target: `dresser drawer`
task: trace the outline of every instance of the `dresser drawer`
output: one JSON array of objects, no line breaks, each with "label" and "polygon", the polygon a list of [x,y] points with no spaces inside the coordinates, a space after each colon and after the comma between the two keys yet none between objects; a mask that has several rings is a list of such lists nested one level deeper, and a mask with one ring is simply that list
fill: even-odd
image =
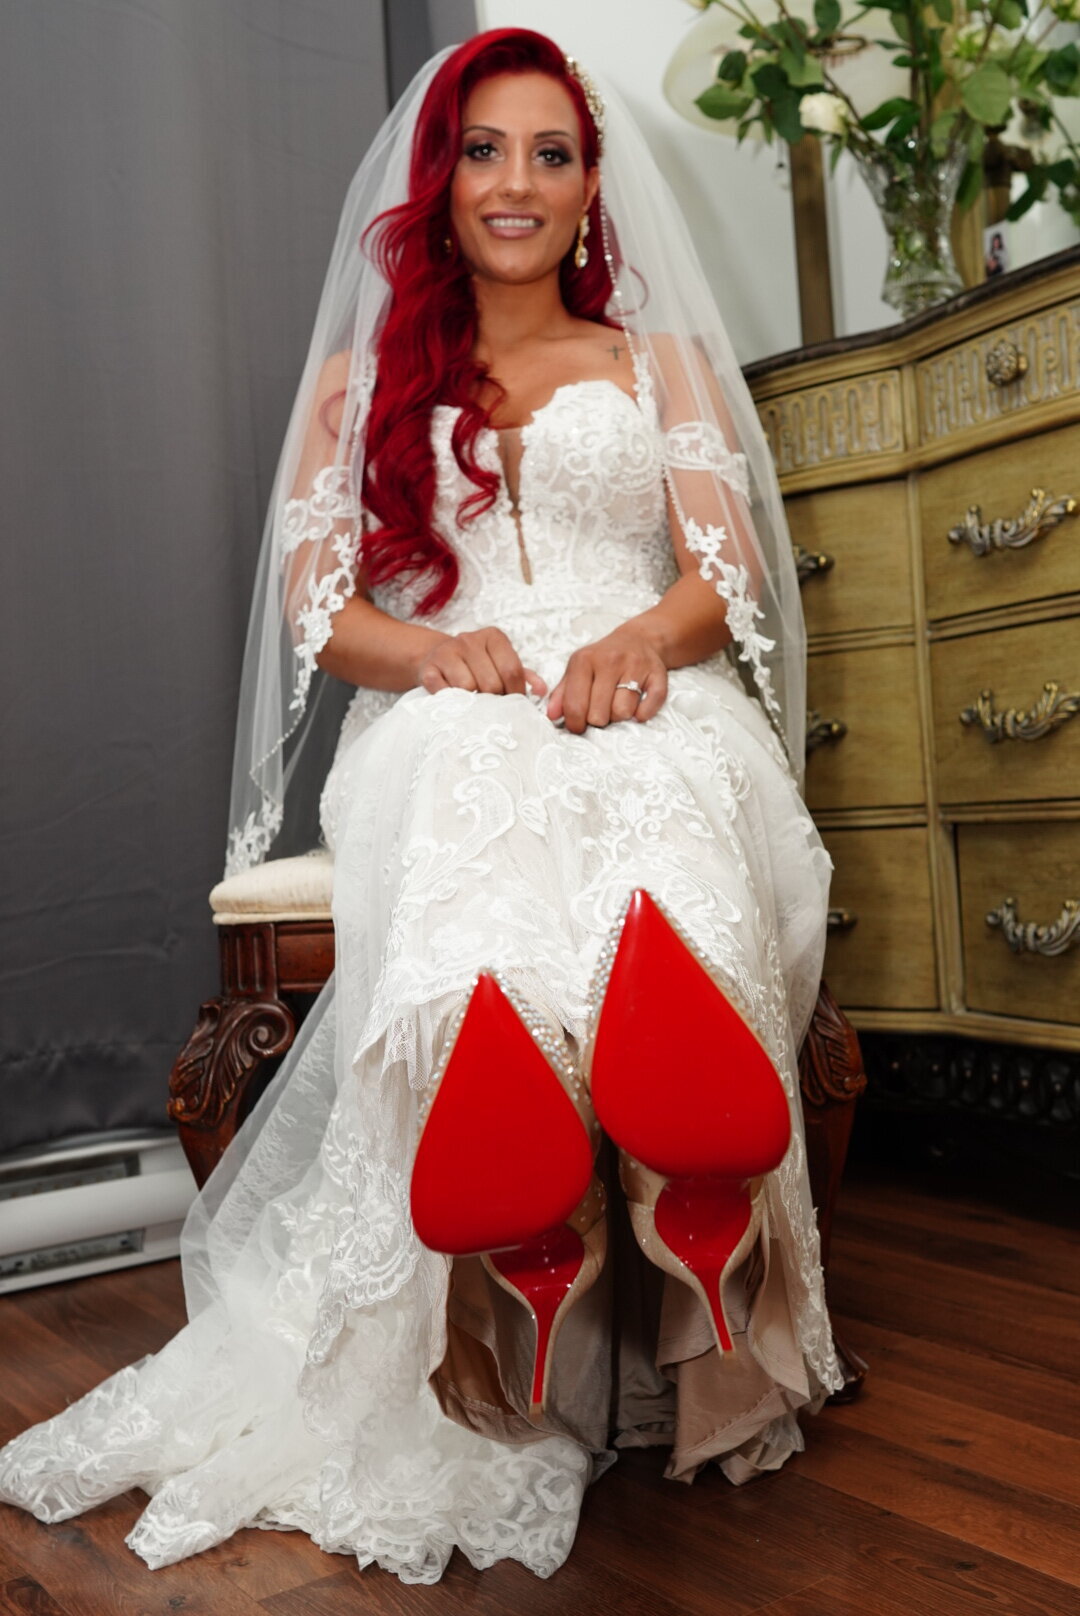
[{"label": "dresser drawer", "polygon": [[825,741],[808,754],[805,797],[811,810],[919,805],[924,799],[914,647],[900,646],[815,654],[808,659],[808,707],[825,722],[838,721],[847,727],[841,739]]},{"label": "dresser drawer", "polygon": [[[932,620],[1080,591],[1080,424],[975,454],[923,474],[918,487],[928,615]],[[1040,535],[1019,548],[994,546],[988,529],[998,521],[1015,524],[1014,538],[1035,531]],[[970,529],[979,548],[991,539],[991,548],[977,555],[967,537],[951,540],[948,534],[963,531],[968,508],[979,507]],[[1069,515],[1063,503],[1075,498],[1076,510]],[[1047,496],[1036,504],[1031,500],[1035,489]]]},{"label": "dresser drawer", "polygon": [[853,1008],[910,1009],[935,1008],[938,1003],[933,935],[934,931],[926,830],[920,827],[829,831],[822,836],[835,864],[830,900],[831,911],[855,922],[843,930],[830,929],[823,973],[840,1005]]},{"label": "dresser drawer", "polygon": [[[959,827],[957,832],[967,1004],[970,1009],[997,1014],[1076,1024],[1080,1022],[1080,822]],[[987,924],[987,914],[996,914],[996,924]]]},{"label": "dresser drawer", "polygon": [[[1020,418],[1035,406],[1055,403],[1080,388],[1080,298],[1017,318],[916,363],[915,374],[920,443],[935,446],[980,427],[990,429],[1007,418]],[[1001,361],[1018,355],[1026,367],[1024,373],[1000,386],[992,378]]]},{"label": "dresser drawer", "polygon": [[[943,804],[999,802],[1080,797],[1080,710],[1080,644],[1080,616],[941,641],[930,648],[939,797]],[[987,738],[1010,713],[1027,734],[1047,727],[1049,732],[1030,738]],[[1048,680],[1059,686],[1056,697],[1044,691]],[[992,694],[984,705],[978,699],[985,690]]]},{"label": "dresser drawer", "polygon": [[896,481],[791,496],[785,504],[793,542],[811,556],[829,556],[832,566],[804,577],[801,594],[809,636],[909,625],[913,616],[906,484]]}]

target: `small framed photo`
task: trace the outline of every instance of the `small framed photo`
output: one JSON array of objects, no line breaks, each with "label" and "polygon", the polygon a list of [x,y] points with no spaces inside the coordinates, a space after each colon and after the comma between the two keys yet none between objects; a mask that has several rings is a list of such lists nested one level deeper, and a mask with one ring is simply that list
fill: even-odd
[{"label": "small framed photo", "polygon": [[1007,230],[1004,222],[985,227],[983,234],[985,271],[988,280],[1009,270],[1009,259]]}]

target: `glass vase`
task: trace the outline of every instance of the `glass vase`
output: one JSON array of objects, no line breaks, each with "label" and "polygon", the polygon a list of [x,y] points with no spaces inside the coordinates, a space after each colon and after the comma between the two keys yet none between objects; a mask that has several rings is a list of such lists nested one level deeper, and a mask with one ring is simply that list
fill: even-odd
[{"label": "glass vase", "polygon": [[875,154],[856,153],[859,169],[880,211],[888,239],[888,259],[882,290],[883,300],[905,320],[962,291],[964,286],[952,253],[951,224],[958,186],[966,163],[964,150],[938,158],[921,139],[906,144],[904,158],[883,149]]}]

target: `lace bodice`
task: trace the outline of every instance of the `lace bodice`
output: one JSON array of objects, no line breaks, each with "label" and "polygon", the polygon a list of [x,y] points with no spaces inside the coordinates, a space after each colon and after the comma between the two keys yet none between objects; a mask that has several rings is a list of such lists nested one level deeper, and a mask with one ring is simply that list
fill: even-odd
[{"label": "lace bodice", "polygon": [[[575,621],[598,610],[621,621],[652,604],[678,576],[666,518],[660,433],[648,392],[636,399],[608,379],[563,384],[522,428],[516,505],[510,496],[495,428],[480,435],[479,462],[500,476],[500,492],[493,506],[478,518],[458,525],[457,508],[474,487],[457,465],[451,443],[457,408],[436,405],[431,425],[438,483],[433,520],[459,557],[460,581],[451,602],[426,623],[450,632],[492,624],[505,628],[524,658],[540,655],[556,641],[565,652]],[[377,603],[397,616],[410,616],[423,585],[394,585],[376,592]]]},{"label": "lace bodice", "polygon": [[[830,867],[760,704],[749,698],[729,659],[672,670],[666,703],[653,718],[572,732],[549,723],[539,695],[358,691],[322,796],[324,834],[334,854],[335,977],[185,1225],[185,1284],[193,1321],[157,1355],[125,1369],[0,1452],[0,1498],[60,1521],[137,1485],[152,1497],[126,1541],[152,1567],[210,1549],[244,1526],[302,1529],[325,1549],[379,1564],[411,1583],[437,1581],[455,1545],[479,1568],[509,1556],[547,1577],[566,1559],[587,1479],[605,1464],[609,1408],[618,1407],[625,1441],[673,1439],[673,1473],[687,1479],[711,1455],[739,1482],[802,1447],[794,1412],[841,1384],[824,1301],[799,1110],[795,1048],[819,983]],[[468,1420],[448,1416],[428,1381],[447,1353],[448,1262],[419,1244],[409,1216],[409,1176],[421,1102],[469,985],[482,969],[509,970],[521,995],[580,1050],[588,1035],[588,988],[607,933],[629,892],[642,885],[664,903],[719,973],[773,1058],[792,1102],[793,1145],[765,1186],[769,1234],[739,1362],[709,1380],[708,1342],[691,1319],[623,1359],[618,1396],[608,1383],[613,1325],[602,1309],[576,1315],[578,1347],[555,1362],[551,1419],[538,1431],[471,1397]],[[514,506],[495,430],[481,440],[480,455],[500,476],[500,497],[485,515],[459,529],[455,511],[471,487],[452,455],[453,409],[438,410],[431,426],[438,473],[436,519],[460,556],[461,585],[435,621],[451,631],[495,623],[550,686],[571,651],[652,604],[677,574],[666,517],[665,468],[728,452],[699,433],[661,433],[646,388],[634,399],[607,380],[564,385],[522,430]],[[356,501],[320,473],[313,498],[290,511],[287,545],[332,545],[335,568],[314,578],[304,611],[303,670],[328,635],[355,549]],[[501,1386],[526,1397],[528,1379],[514,1379],[533,1328],[523,1311],[476,1339],[497,1356]],[[717,558],[730,616],[747,613],[744,576]],[[382,591],[381,603],[401,616],[412,612],[408,590]],[[248,862],[272,826],[251,829]]]},{"label": "lace bodice", "polygon": [[[475,487],[459,468],[450,443],[458,409],[437,405],[433,413],[432,436],[437,478],[433,521],[459,557],[459,584],[448,604],[422,621],[449,634],[494,625],[506,633],[522,661],[554,688],[572,651],[599,638],[656,603],[679,575],[667,518],[664,464],[696,465],[705,451],[676,432],[663,433],[648,376],[639,368],[634,397],[607,378],[563,384],[520,430],[516,500],[511,497],[496,428],[481,433],[477,458],[500,478],[500,493],[489,511],[459,525],[456,512]],[[399,699],[395,693],[360,688],[351,703],[340,735],[339,754],[371,723]],[[430,580],[395,581],[374,591],[376,604],[398,618],[411,617]],[[702,666],[742,687],[730,655],[722,651]],[[742,477],[741,458],[716,445],[711,453],[727,455],[733,478]],[[738,589],[728,594],[729,611],[739,611]],[[323,799],[324,826],[329,828],[327,800]]]}]

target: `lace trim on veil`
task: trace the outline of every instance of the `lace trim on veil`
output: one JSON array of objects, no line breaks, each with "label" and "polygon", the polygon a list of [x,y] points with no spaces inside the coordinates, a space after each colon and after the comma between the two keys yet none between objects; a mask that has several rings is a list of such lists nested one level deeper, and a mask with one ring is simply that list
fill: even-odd
[{"label": "lace trim on veil", "polygon": [[[355,423],[343,463],[324,466],[314,476],[310,495],[285,501],[278,541],[279,566],[283,568],[304,544],[328,545],[336,565],[322,573],[313,567],[291,625],[296,663],[288,711],[292,722],[252,771],[253,777],[293,734],[306,710],[317,657],[332,636],[333,618],[355,591],[355,567],[362,526],[362,509],[353,484],[352,470],[376,377],[375,356],[366,353],[356,376]],[[230,831],[224,877],[237,876],[265,859],[283,821],[283,804],[261,788],[261,805]]]},{"label": "lace trim on veil", "polygon": [[665,458],[669,468],[697,471],[712,471],[745,499],[749,499],[749,471],[746,455],[730,450],[720,428],[713,423],[695,421],[676,424],[664,434]]}]

